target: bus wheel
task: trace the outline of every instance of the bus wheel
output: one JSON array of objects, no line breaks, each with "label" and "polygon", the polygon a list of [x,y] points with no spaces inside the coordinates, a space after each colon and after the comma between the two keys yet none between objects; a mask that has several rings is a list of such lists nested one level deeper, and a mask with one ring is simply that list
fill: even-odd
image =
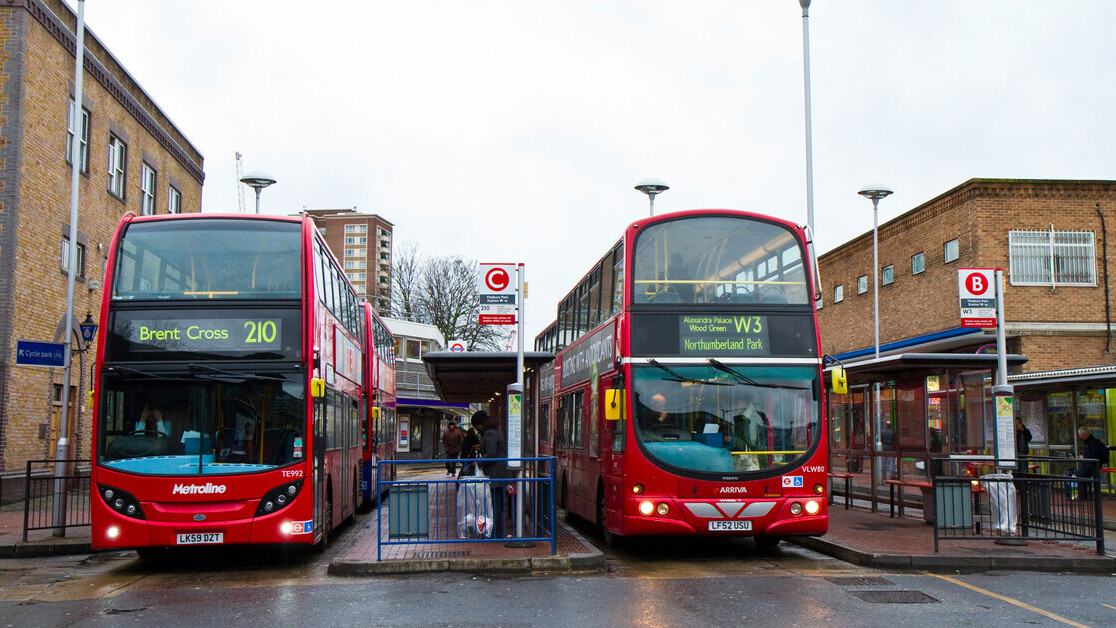
[{"label": "bus wheel", "polygon": [[329,538],[332,528],[332,498],[328,494],[324,505],[323,522],[323,532],[320,541],[314,547],[318,553],[324,553],[328,545]]},{"label": "bus wheel", "polygon": [[606,512],[605,499],[603,487],[599,487],[598,491],[596,509],[596,522],[600,529],[604,541],[607,546],[611,548],[617,548],[621,546],[622,536],[609,531],[606,526]]},{"label": "bus wheel", "polygon": [[767,536],[754,536],[754,542],[757,549],[766,550],[775,549],[779,544],[781,540],[779,537]]}]

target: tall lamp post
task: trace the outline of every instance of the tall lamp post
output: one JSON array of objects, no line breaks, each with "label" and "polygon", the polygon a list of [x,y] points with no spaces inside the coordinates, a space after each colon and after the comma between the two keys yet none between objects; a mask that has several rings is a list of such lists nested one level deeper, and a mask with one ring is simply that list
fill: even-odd
[{"label": "tall lamp post", "polygon": [[807,224],[813,238],[814,224],[813,191],[812,158],[812,134],[809,45],[808,12],[811,0],[798,0],[802,9],[803,27],[804,91],[805,113],[806,168],[807,190]]},{"label": "tall lamp post", "polygon": [[657,179],[647,179],[634,186],[635,189],[649,196],[650,205],[650,215],[654,216],[654,200],[655,196],[670,189],[665,183]]},{"label": "tall lamp post", "polygon": [[[894,193],[885,186],[867,186],[857,193],[871,200],[873,204],[873,277],[874,303],[874,337],[875,357],[877,361],[880,356],[879,325],[879,304],[878,293],[879,277],[878,254],[878,201]],[[873,386],[875,415],[874,423],[876,432],[879,452],[885,446],[891,447],[891,443],[883,443],[880,437],[882,434],[880,392],[879,382],[875,381]],[[874,470],[873,477],[878,474]],[[891,474],[890,467],[887,473]]]},{"label": "tall lamp post", "polygon": [[239,180],[245,184],[254,189],[256,198],[255,211],[256,215],[260,213],[260,194],[263,189],[277,182],[274,178],[262,172],[256,171],[246,175]]}]

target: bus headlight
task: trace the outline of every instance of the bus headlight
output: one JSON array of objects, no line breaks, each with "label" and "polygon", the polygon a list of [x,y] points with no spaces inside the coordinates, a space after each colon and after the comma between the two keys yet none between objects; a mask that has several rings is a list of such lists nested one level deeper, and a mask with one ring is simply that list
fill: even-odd
[{"label": "bus headlight", "polygon": [[139,502],[135,497],[125,491],[112,487],[101,485],[98,491],[104,503],[112,510],[122,515],[137,519],[144,520],[145,515]]},{"label": "bus headlight", "polygon": [[805,511],[810,515],[816,515],[820,510],[820,503],[815,500],[808,500],[805,505]]},{"label": "bus headlight", "polygon": [[300,479],[285,483],[268,491],[261,499],[254,516],[259,516],[274,513],[288,505],[292,502],[300,490],[303,483],[303,479]]},{"label": "bus headlight", "polygon": [[655,508],[654,504],[650,501],[641,501],[638,507],[640,514],[646,516],[650,516],[654,512]]},{"label": "bus headlight", "polygon": [[660,502],[656,507],[656,513],[660,516],[666,516],[669,512],[669,508],[668,504],[664,502]]},{"label": "bus headlight", "polygon": [[633,494],[639,495],[643,494],[644,488],[642,484],[637,483],[632,486]]},{"label": "bus headlight", "polygon": [[825,491],[825,488],[823,484],[819,483],[814,486],[814,491],[816,495],[823,495]]},{"label": "bus headlight", "polygon": [[106,536],[110,539],[116,539],[119,535],[120,531],[118,527],[114,526],[110,526],[106,531]]},{"label": "bus headlight", "polygon": [[802,504],[798,502],[791,503],[790,510],[791,514],[795,516],[799,516],[803,512],[803,508]]},{"label": "bus headlight", "polygon": [[281,533],[289,535],[292,530],[292,524],[289,522],[283,522],[280,526]]}]

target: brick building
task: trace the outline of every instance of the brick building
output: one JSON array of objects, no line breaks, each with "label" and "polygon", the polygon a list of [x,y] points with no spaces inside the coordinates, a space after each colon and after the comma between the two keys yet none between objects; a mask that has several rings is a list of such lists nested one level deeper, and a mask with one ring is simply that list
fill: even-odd
[{"label": "brick building", "polygon": [[385,317],[390,315],[391,301],[392,224],[378,215],[360,213],[353,209],[332,209],[305,210],[311,216],[328,245],[340,262],[358,294],[372,303],[378,314]]},{"label": "brick building", "polygon": [[[1009,354],[1021,354],[1008,379],[1015,387],[1015,411],[1032,431],[1031,454],[1076,457],[1080,443],[1075,429],[1083,425],[1110,444],[1116,437],[1116,341],[1112,332],[1112,283],[1109,278],[1108,226],[1116,227],[1116,181],[1024,180],[973,179],[878,226],[880,361],[874,356],[873,237],[870,231],[818,257],[824,295],[818,314],[824,351],[843,360],[857,386],[830,402],[830,443],[835,467],[861,473],[875,465],[877,482],[885,476],[925,476],[928,455],[951,453],[992,454],[995,436],[987,387],[993,372],[988,362],[975,359],[995,349],[995,329],[973,329],[960,326],[958,268],[999,268],[1004,270],[1005,329]],[[903,354],[930,353],[941,357],[933,364],[903,366]],[[874,418],[872,388],[881,384],[879,420]],[[865,201],[864,223],[871,221],[871,206]]]},{"label": "brick building", "polygon": [[[63,370],[15,365],[16,340],[64,342],[68,335],[63,332],[67,285],[71,178],[69,113],[73,105],[76,16],[62,0],[18,0],[0,5],[0,269],[0,470],[6,476],[22,472],[26,460],[52,457],[58,436]],[[85,33],[82,121],[76,136],[81,146],[80,211],[74,317],[70,338],[79,348],[80,334],[76,327],[88,313],[98,316],[109,244],[120,217],[129,210],[137,214],[200,211],[203,178],[203,156],[88,28]],[[73,455],[82,459],[89,457],[89,425],[84,392],[91,354],[74,352],[71,391],[78,401],[69,422]]]}]

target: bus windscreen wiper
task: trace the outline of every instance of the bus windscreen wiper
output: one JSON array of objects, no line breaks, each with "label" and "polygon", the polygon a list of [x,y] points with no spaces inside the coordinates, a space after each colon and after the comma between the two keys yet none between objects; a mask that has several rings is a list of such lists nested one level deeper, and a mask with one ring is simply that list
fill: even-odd
[{"label": "bus windscreen wiper", "polygon": [[193,363],[188,365],[191,370],[200,370],[207,371],[215,375],[214,379],[227,378],[237,383],[245,381],[278,381],[283,382],[287,379],[276,376],[260,375],[244,373],[238,373],[204,365]]},{"label": "bus windscreen wiper", "polygon": [[710,381],[687,377],[675,371],[653,359],[649,359],[648,363],[671,375],[671,379],[665,381],[674,381],[682,383],[725,386],[730,384],[722,382]]},{"label": "bus windscreen wiper", "polygon": [[732,376],[739,382],[751,386],[765,388],[796,390],[807,390],[809,387],[801,386],[792,386],[773,384],[764,384],[757,382],[736,370],[713,358],[709,358],[708,361],[713,367]]},{"label": "bus windscreen wiper", "polygon": [[106,366],[105,371],[114,373],[119,372],[125,373],[133,375],[137,375],[153,379],[163,380],[178,379],[176,378],[168,378],[164,376],[124,366]]}]

